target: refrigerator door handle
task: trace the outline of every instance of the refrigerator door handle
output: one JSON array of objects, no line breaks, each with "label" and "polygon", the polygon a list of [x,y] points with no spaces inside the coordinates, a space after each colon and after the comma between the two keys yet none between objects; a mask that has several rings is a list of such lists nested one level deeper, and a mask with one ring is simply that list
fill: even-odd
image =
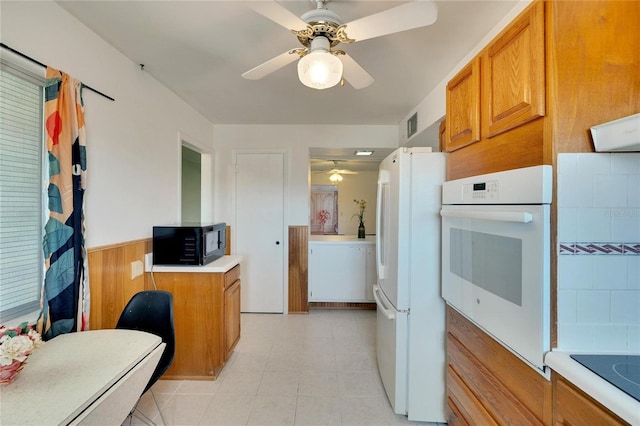
[{"label": "refrigerator door handle", "polygon": [[379,292],[382,291],[378,285],[373,285],[373,290],[374,298],[378,307],[383,315],[389,320],[395,320],[395,315],[394,310],[387,307],[383,301],[385,296],[379,296]]},{"label": "refrigerator door handle", "polygon": [[384,225],[383,221],[385,220],[383,209],[383,186],[389,184],[390,178],[388,171],[380,170],[377,189],[376,218],[377,216],[376,225],[376,271],[377,269],[378,280],[385,279],[385,268],[382,262],[384,251],[382,236],[382,228]]}]

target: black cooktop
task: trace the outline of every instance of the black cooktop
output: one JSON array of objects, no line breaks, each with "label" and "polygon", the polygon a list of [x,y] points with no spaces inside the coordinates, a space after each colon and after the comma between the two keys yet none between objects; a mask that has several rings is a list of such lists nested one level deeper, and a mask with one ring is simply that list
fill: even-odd
[{"label": "black cooktop", "polygon": [[640,401],[640,355],[605,355],[575,354],[570,357],[585,367],[639,401]]}]

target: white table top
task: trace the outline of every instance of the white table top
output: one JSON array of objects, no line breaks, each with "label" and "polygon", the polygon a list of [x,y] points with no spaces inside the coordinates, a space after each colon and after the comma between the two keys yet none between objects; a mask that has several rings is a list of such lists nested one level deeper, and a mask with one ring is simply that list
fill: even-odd
[{"label": "white table top", "polygon": [[626,421],[633,425],[640,425],[640,402],[619,389],[571,358],[569,352],[555,351],[556,350],[546,353],[544,361],[546,365],[572,383],[584,392]]},{"label": "white table top", "polygon": [[68,424],[150,353],[162,342],[160,337],[139,331],[110,329],[72,333],[60,335],[49,341],[30,355],[25,367],[11,385],[0,387],[0,425],[51,425]]},{"label": "white table top", "polygon": [[367,236],[362,239],[357,237],[357,235],[309,235],[309,243],[338,243],[361,244],[375,244],[375,236]]},{"label": "white table top", "polygon": [[206,265],[198,265],[194,266],[186,265],[152,265],[152,254],[145,254],[145,272],[185,272],[208,273],[226,273],[241,262],[243,256],[235,255],[226,255]]}]

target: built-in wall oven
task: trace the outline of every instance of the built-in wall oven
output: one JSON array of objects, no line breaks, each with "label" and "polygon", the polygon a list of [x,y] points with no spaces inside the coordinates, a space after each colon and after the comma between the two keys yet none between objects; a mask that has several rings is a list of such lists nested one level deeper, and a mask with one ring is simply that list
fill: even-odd
[{"label": "built-in wall oven", "polygon": [[457,310],[530,365],[544,374],[543,356],[550,348],[550,208],[552,189],[552,166],[535,166],[444,182],[443,188],[442,231],[442,296],[450,306]]}]

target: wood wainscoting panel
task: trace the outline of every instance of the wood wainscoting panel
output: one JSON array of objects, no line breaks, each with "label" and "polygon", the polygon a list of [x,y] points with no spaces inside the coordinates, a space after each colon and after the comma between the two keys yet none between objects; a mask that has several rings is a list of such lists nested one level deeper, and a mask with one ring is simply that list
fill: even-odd
[{"label": "wood wainscoting panel", "polygon": [[376,304],[367,302],[309,302],[309,309],[340,309],[363,310],[376,310]]},{"label": "wood wainscoting panel", "polygon": [[89,284],[90,288],[90,314],[89,319],[90,329],[109,329],[114,328],[121,313],[127,303],[134,294],[145,289],[145,273],[131,280],[131,263],[137,261],[142,262],[144,267],[144,254],[152,251],[152,239],[144,239],[88,249]]},{"label": "wood wainscoting panel", "polygon": [[308,303],[308,239],[309,231],[308,226],[289,226],[288,243],[289,243],[288,256],[288,313],[308,313],[309,308]]}]

